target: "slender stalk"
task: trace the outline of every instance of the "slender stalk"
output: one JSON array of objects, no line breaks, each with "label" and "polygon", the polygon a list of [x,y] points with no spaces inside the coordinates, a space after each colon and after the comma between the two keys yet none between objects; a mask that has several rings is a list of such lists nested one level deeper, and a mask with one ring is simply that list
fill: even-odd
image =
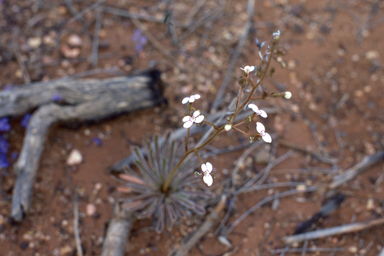
[{"label": "slender stalk", "polygon": [[250,135],[245,132],[233,126],[233,129],[238,131],[243,134],[247,136],[248,136]]},{"label": "slender stalk", "polygon": [[236,109],[238,109],[241,99],[243,88],[242,86],[240,89],[239,97],[237,102],[237,106]]},{"label": "slender stalk", "polygon": [[186,140],[185,145],[185,150],[187,153],[188,149],[188,145],[190,133],[190,128],[188,128]]},{"label": "slender stalk", "polygon": [[217,130],[220,128],[215,125],[207,121],[204,121],[202,122],[212,126]]},{"label": "slender stalk", "polygon": [[197,150],[194,151],[197,156],[199,159],[201,163],[202,165],[203,163],[203,162],[200,156],[201,155],[199,155]]}]

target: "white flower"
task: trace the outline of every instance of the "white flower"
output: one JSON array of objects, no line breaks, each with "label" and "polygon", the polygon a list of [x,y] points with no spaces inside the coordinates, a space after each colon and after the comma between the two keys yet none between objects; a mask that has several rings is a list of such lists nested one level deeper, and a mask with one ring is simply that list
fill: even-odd
[{"label": "white flower", "polygon": [[259,122],[257,122],[256,125],[256,129],[260,134],[261,135],[263,140],[268,143],[271,143],[272,141],[272,140],[271,136],[267,133],[265,132],[265,128],[263,124]]},{"label": "white flower", "polygon": [[201,96],[198,94],[194,94],[196,95],[191,95],[190,97],[186,97],[182,100],[182,104],[186,104],[188,102],[193,103],[195,100],[200,98]]},{"label": "white flower", "polygon": [[212,164],[209,162],[205,163],[207,164],[202,164],[201,167],[203,174],[203,181],[209,186],[211,186],[213,182],[213,178],[210,174],[212,170]]},{"label": "white flower", "polygon": [[239,68],[242,70],[247,74],[248,74],[254,70],[254,66],[246,66],[243,68]]},{"label": "white flower", "polygon": [[285,94],[285,96],[283,96],[287,99],[290,99],[292,97],[292,93],[290,91],[286,91]]},{"label": "white flower", "polygon": [[202,115],[200,115],[200,111],[195,111],[192,116],[186,116],[182,119],[184,123],[183,126],[185,128],[189,128],[191,127],[193,123],[200,123],[204,120],[204,116]]},{"label": "white flower", "polygon": [[277,32],[275,32],[274,31],[273,36],[277,37],[275,36],[280,36],[281,32],[280,34],[280,30],[277,30]]},{"label": "white flower", "polygon": [[230,131],[232,129],[232,125],[230,124],[226,124],[224,128],[226,132],[227,131]]},{"label": "white flower", "polygon": [[261,116],[261,117],[265,118],[267,117],[267,113],[263,110],[259,109],[258,108],[255,104],[249,104],[248,107],[252,109],[256,114]]}]

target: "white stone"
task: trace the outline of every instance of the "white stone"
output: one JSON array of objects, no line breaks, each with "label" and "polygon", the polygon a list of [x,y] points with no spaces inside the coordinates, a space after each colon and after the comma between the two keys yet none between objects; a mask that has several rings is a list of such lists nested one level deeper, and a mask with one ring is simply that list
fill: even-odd
[{"label": "white stone", "polygon": [[73,149],[70,154],[68,158],[66,164],[67,162],[67,165],[71,166],[80,164],[82,162],[83,158],[79,150],[75,149]]}]

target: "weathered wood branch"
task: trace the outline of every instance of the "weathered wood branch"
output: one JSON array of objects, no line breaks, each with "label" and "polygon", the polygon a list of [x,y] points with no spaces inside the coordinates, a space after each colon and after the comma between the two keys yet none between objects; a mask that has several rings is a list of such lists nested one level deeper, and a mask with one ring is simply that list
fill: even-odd
[{"label": "weathered wood branch", "polygon": [[106,235],[104,241],[101,256],[123,256],[125,251],[125,247],[130,234],[133,220],[133,216],[132,212],[125,210],[120,203],[116,202],[115,204],[113,216],[109,223]]},{"label": "weathered wood branch", "polygon": [[53,98],[56,95],[60,95],[63,100],[60,104],[75,105],[89,101],[96,101],[104,96],[108,94],[112,95],[125,94],[128,101],[135,98],[135,93],[146,94],[143,90],[147,91],[152,90],[152,92],[148,93],[148,97],[154,97],[154,92],[160,92],[158,83],[160,72],[155,70],[150,70],[137,75],[104,79],[88,79],[69,81],[60,81],[36,83],[22,86],[20,88],[8,91],[0,91],[0,117],[11,116],[18,116],[35,109],[40,106],[55,102]]},{"label": "weathered wood branch", "polygon": [[[39,165],[41,155],[44,149],[44,145],[49,128],[54,124],[60,122],[83,122],[101,120],[123,113],[154,106],[164,101],[160,95],[160,91],[158,81],[159,77],[152,73],[148,75],[148,73],[141,76],[136,76],[129,78],[117,78],[101,80],[89,80],[76,90],[63,85],[59,88],[65,88],[66,96],[74,102],[80,103],[73,106],[60,106],[53,103],[39,107],[34,113],[29,123],[20,156],[14,167],[15,171],[18,175],[13,193],[12,204],[12,211],[11,216],[17,221],[21,221],[24,214],[28,212],[30,208],[33,185]],[[33,88],[33,93],[36,93],[28,103],[23,105],[17,100],[10,101],[16,112],[18,104],[25,109],[45,103],[37,97],[37,88]],[[11,96],[7,99],[13,99],[20,96],[28,98],[23,89],[23,93],[16,92],[16,96]],[[41,94],[43,98],[48,97],[45,93],[43,86]],[[76,85],[73,81],[71,84]]]}]

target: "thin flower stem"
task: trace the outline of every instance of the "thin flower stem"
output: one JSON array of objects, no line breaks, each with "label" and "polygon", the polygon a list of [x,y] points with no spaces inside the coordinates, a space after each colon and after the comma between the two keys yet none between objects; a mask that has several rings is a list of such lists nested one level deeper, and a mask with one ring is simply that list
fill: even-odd
[{"label": "thin flower stem", "polygon": [[232,126],[233,127],[235,127],[245,123],[247,121],[243,120],[245,121],[239,122],[239,123]]},{"label": "thin flower stem", "polygon": [[243,134],[247,136],[248,136],[250,135],[245,132],[233,126],[233,129],[238,131]]},{"label": "thin flower stem", "polygon": [[216,131],[217,130],[220,128],[215,125],[207,121],[203,121],[203,123],[205,123],[214,127]]},{"label": "thin flower stem", "polygon": [[238,109],[241,99],[243,88],[244,87],[241,87],[238,100],[237,102],[237,106],[236,109]]},{"label": "thin flower stem", "polygon": [[190,132],[190,128],[188,128],[187,133],[187,135],[185,145],[185,151],[187,152],[188,151],[188,147]]},{"label": "thin flower stem", "polygon": [[203,162],[198,152],[198,150],[194,150],[195,153],[199,159],[201,164],[203,164]]}]

